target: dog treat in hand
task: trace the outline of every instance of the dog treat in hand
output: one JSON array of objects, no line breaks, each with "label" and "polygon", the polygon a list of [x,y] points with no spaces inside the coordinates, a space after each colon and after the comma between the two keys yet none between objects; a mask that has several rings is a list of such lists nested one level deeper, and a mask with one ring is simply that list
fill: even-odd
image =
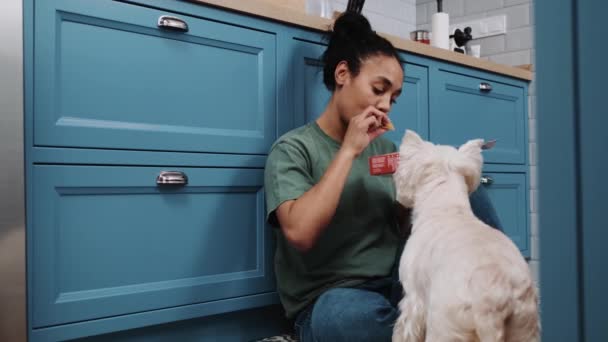
[{"label": "dog treat in hand", "polygon": [[392,131],[396,129],[395,128],[393,124],[391,123],[393,122],[388,121],[387,122],[383,124],[381,128]]},{"label": "dog treat in hand", "polygon": [[398,165],[399,159],[399,152],[384,154],[382,155],[372,156],[368,158],[370,173],[372,175],[378,175],[393,174],[396,170]]}]

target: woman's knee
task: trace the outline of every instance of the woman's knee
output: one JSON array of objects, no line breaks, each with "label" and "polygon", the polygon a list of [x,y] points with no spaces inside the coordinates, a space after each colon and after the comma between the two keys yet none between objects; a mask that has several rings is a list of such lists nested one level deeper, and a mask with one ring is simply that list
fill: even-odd
[{"label": "woman's knee", "polygon": [[312,334],[318,342],[329,341],[390,341],[392,333],[392,327],[398,314],[396,310],[385,297],[376,292],[352,288],[336,288],[327,291],[319,297],[313,308],[311,319],[311,326]]}]

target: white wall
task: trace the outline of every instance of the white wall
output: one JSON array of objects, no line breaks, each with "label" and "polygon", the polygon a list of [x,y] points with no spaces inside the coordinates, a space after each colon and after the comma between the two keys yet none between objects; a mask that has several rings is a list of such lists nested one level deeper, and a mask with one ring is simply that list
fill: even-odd
[{"label": "white wall", "polygon": [[[363,13],[370,21],[374,30],[380,33],[386,33],[403,38],[409,39],[410,32],[416,30],[416,0],[366,0],[363,9]],[[332,9],[335,11],[345,11],[348,0],[332,0]]]}]

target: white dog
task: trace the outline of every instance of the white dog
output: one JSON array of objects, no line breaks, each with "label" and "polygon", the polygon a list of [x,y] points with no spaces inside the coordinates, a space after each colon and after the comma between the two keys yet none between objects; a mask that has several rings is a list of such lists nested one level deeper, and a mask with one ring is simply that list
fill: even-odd
[{"label": "white dog", "polygon": [[472,140],[458,148],[433,144],[422,140],[416,133],[408,130],[402,140],[399,165],[394,177],[398,201],[406,207],[413,207],[413,223],[412,232],[400,261],[399,276],[404,288],[405,298],[399,303],[400,315],[393,330],[393,341],[417,341],[440,342],[446,341],[517,342],[540,341],[537,290],[527,265],[516,246],[503,234],[485,224],[474,216],[469,203],[469,196],[478,186],[483,162],[481,154],[482,140]]}]

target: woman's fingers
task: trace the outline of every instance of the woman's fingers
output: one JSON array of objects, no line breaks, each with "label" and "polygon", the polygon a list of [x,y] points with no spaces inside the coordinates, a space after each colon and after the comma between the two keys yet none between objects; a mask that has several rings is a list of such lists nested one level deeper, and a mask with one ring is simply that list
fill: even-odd
[{"label": "woman's fingers", "polygon": [[384,128],[388,130],[394,130],[394,127],[391,121],[386,113],[372,106],[370,106],[366,111],[366,116],[375,116],[378,120],[378,124],[376,128],[380,127]]},{"label": "woman's fingers", "polygon": [[381,122],[380,121],[376,116],[372,115],[370,115],[363,120],[362,124],[362,128],[365,128],[365,131],[368,132],[374,130],[375,130],[381,126]]}]

